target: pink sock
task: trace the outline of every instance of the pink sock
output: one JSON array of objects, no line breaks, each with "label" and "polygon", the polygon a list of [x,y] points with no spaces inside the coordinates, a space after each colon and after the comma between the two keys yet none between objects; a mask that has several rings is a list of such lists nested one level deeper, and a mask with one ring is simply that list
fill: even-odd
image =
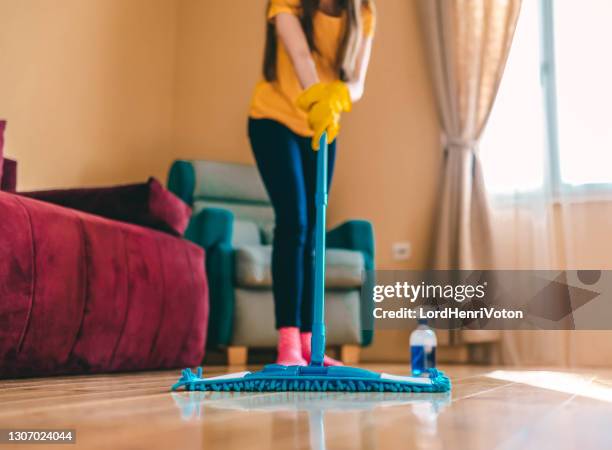
[{"label": "pink sock", "polygon": [[[310,362],[311,356],[311,344],[312,332],[302,332],[300,335],[301,343],[301,347],[302,357],[308,362]],[[323,362],[324,366],[341,366],[344,364],[339,361],[329,357],[325,355]]]},{"label": "pink sock", "polygon": [[295,365],[305,366],[307,364],[305,359],[302,357],[299,328],[295,327],[283,327],[278,330],[277,359],[277,364],[286,365],[286,366]]}]

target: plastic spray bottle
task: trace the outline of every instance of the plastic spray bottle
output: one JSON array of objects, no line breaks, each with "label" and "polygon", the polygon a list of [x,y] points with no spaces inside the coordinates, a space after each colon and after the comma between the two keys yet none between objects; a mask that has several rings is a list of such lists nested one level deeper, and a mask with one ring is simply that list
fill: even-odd
[{"label": "plastic spray bottle", "polygon": [[414,376],[427,375],[428,370],[436,367],[436,353],[437,339],[435,333],[427,324],[426,319],[419,319],[417,328],[411,333],[410,338],[411,360],[412,372]]}]

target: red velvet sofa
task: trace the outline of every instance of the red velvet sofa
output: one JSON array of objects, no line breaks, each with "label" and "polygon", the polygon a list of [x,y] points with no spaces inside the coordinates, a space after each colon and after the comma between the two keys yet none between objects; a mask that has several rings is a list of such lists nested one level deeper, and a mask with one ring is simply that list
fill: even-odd
[{"label": "red velvet sofa", "polygon": [[[208,287],[203,264],[203,249],[171,234],[98,216],[12,193],[0,192],[0,377],[33,376],[72,373],[87,373],[187,367],[200,364],[204,355],[208,318]],[[14,179],[14,163],[2,164],[0,148],[0,165],[5,169],[0,178]],[[3,186],[9,190],[11,182]]]}]

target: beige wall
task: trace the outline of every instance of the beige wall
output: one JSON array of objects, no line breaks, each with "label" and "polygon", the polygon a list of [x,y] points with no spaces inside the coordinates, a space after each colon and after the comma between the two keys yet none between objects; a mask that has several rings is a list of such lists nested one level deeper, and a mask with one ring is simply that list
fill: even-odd
[{"label": "beige wall", "polygon": [[207,158],[226,161],[253,163],[246,132],[248,107],[252,90],[259,77],[259,70],[263,53],[265,0],[255,0],[228,2],[206,2],[199,0],[179,0],[176,70],[175,152],[182,157]]},{"label": "beige wall", "polygon": [[0,117],[8,119],[6,153],[19,160],[19,189],[105,184],[141,180],[152,174],[163,178],[172,157],[171,136],[173,108],[176,0],[0,0]]}]

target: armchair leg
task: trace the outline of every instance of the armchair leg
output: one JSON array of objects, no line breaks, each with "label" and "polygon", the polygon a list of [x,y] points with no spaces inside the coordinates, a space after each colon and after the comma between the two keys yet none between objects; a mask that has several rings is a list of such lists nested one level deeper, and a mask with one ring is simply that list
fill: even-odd
[{"label": "armchair leg", "polygon": [[248,349],[246,346],[227,346],[227,358],[229,366],[246,366],[247,363]]},{"label": "armchair leg", "polygon": [[357,345],[342,345],[340,351],[340,358],[342,362],[346,365],[354,365],[359,364],[360,358],[360,352],[361,348]]}]

